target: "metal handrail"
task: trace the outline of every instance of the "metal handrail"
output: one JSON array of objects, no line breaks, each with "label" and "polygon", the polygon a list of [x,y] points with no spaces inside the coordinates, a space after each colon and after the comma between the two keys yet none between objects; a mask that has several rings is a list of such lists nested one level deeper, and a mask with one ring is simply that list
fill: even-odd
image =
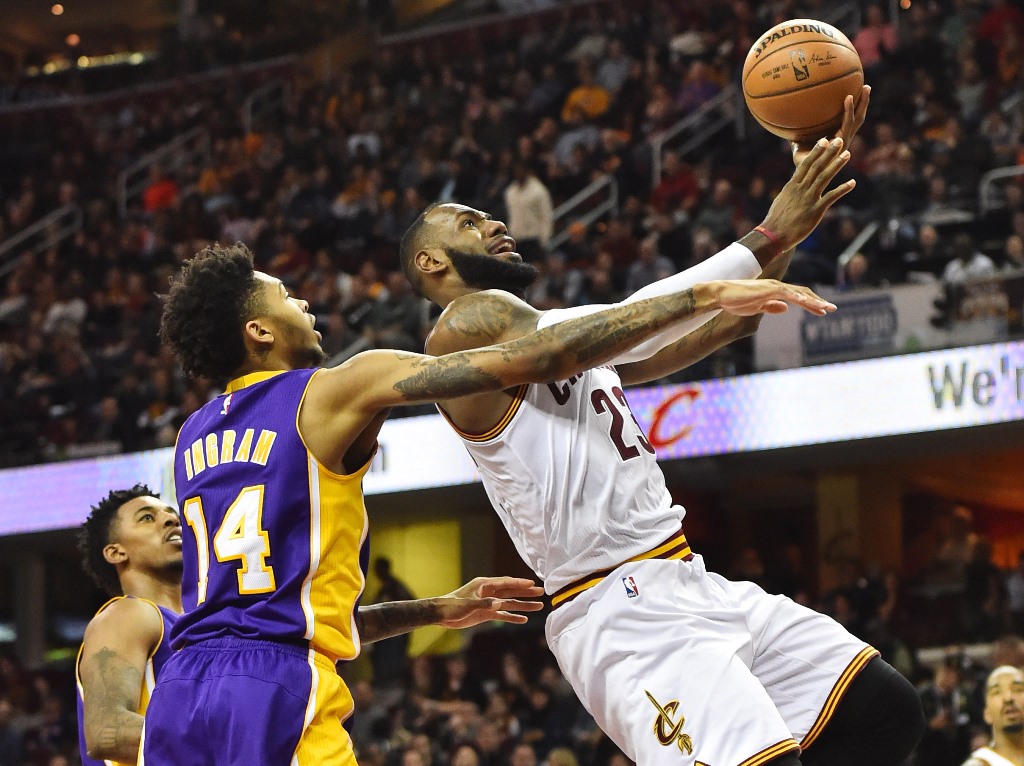
[{"label": "metal handrail", "polygon": [[70,96],[63,94],[50,99],[23,103],[0,104],[0,115],[40,110],[90,106],[123,99],[133,99],[188,84],[202,83],[223,78],[237,78],[239,74],[245,74],[292,65],[299,60],[298,54],[288,54],[268,59],[223,67],[205,72],[137,85],[112,91],[88,95]]},{"label": "metal handrail", "polygon": [[245,100],[242,107],[242,124],[246,133],[252,133],[256,121],[277,110],[282,109],[287,105],[291,95],[291,85],[286,79],[275,79],[254,90]]},{"label": "metal handrail", "polygon": [[555,8],[531,8],[516,12],[501,12],[491,13],[462,21],[428,24],[415,30],[391,33],[381,37],[379,44],[385,46],[410,43],[414,41],[495,24],[506,24],[510,19],[521,18],[550,12],[568,7],[580,7],[609,1],[607,0],[563,0]]},{"label": "metal handrail", "polygon": [[712,98],[670,127],[650,139],[652,158],[652,189],[661,181],[662,165],[662,153],[666,144],[688,129],[702,127],[692,138],[683,144],[679,150],[680,154],[686,154],[699,146],[729,124],[735,124],[738,138],[742,138],[744,127],[742,108],[738,105],[739,89],[734,85],[729,85]]},{"label": "metal handrail", "polygon": [[83,213],[79,205],[70,203],[51,212],[21,231],[0,243],[0,277],[5,276],[15,268],[23,255],[29,252],[36,254],[55,246],[68,237],[76,233],[83,227]]},{"label": "metal handrail", "polygon": [[199,158],[208,163],[211,157],[211,142],[209,130],[205,127],[199,126],[179,135],[161,147],[141,157],[122,171],[116,181],[116,192],[119,212],[123,218],[127,216],[129,201],[138,197],[146,187],[149,168],[156,164],[161,164],[169,170],[177,170],[191,160]]},{"label": "metal handrail", "polygon": [[1024,175],[1024,164],[993,169],[983,174],[978,184],[978,203],[979,215],[983,217],[990,212],[1005,206],[1005,202],[997,192],[997,181],[1008,178]]},{"label": "metal handrail", "polygon": [[860,252],[864,245],[875,236],[880,227],[879,221],[871,221],[866,225],[840,254],[837,259],[837,277],[841,274],[852,257],[858,252]]},{"label": "metal handrail", "polygon": [[[707,125],[700,125],[700,130],[677,149],[682,156],[690,153],[731,123],[735,123],[735,134],[738,140],[744,139],[746,129],[745,110],[740,89],[731,83],[714,97],[694,111],[651,139],[650,143],[652,154],[652,189],[661,181],[662,153],[666,144],[688,129],[696,127],[704,120],[708,120]],[[855,2],[847,2],[822,15],[824,19],[838,28],[845,28],[852,31],[859,28],[861,20],[860,6]]]},{"label": "metal handrail", "polygon": [[[618,213],[618,186],[613,176],[606,174],[597,179],[572,197],[554,209],[552,216],[555,222],[565,219],[571,219],[571,222],[581,222],[587,227],[606,213]],[[548,249],[553,250],[565,242],[569,235],[567,225],[554,234],[548,244]],[[576,213],[580,209],[605,187],[608,191],[607,199],[584,212]]]}]

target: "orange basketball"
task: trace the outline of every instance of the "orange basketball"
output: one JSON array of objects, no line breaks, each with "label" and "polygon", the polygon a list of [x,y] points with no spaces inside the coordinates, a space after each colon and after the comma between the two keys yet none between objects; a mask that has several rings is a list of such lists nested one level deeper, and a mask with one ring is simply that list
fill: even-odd
[{"label": "orange basketball", "polygon": [[841,125],[845,95],[851,94],[857,97],[864,82],[863,66],[853,45],[845,35],[830,24],[810,19],[795,19],[776,25],[760,37],[748,53],[743,67],[742,84],[746,104],[757,121],[771,133],[791,141],[814,140],[832,133]]}]

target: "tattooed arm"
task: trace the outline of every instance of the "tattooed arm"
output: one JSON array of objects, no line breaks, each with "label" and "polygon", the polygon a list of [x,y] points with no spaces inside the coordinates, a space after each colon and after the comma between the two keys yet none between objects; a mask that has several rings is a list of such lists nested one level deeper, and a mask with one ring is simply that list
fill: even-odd
[{"label": "tattooed arm", "polygon": [[700,313],[721,309],[741,315],[784,310],[787,301],[822,315],[832,307],[809,290],[771,280],[704,282],[680,293],[623,305],[547,328],[504,344],[435,357],[389,351],[365,352],[323,375],[333,374],[344,381],[350,406],[374,410],[397,405],[432,401],[505,388],[518,384],[561,380],[609,361],[626,349],[670,326]]},{"label": "tattooed arm", "polygon": [[527,622],[527,616],[512,612],[530,612],[542,609],[543,603],[533,600],[543,594],[543,589],[527,579],[508,577],[479,577],[447,595],[435,598],[389,602],[358,608],[356,622],[362,643],[369,643],[406,633],[416,628],[431,625],[462,629],[491,620],[521,624]]},{"label": "tattooed arm", "polygon": [[[757,330],[763,315],[743,317],[720,313],[700,328],[688,334],[649,358],[641,361],[616,366],[624,385],[635,385],[658,380],[694,364],[737,339],[753,335]],[[762,272],[761,279],[782,279],[794,254],[791,249],[774,260]]]},{"label": "tattooed arm", "polygon": [[80,682],[82,686],[84,738],[88,756],[93,759],[132,763],[137,761],[144,717],[138,711],[147,662],[161,639],[163,626],[159,612],[148,603],[137,599],[124,598],[111,604],[92,620],[86,629],[78,670]]},{"label": "tattooed arm", "polygon": [[436,357],[382,350],[360,353],[340,366],[322,371],[311,380],[298,415],[299,431],[312,455],[330,470],[351,469],[352,459],[345,461],[350,448],[374,439],[381,425],[381,411],[398,405],[437,401],[489,391],[499,391],[519,384],[560,380],[608,362],[627,348],[696,313],[719,309],[745,316],[767,311],[784,311],[788,301],[819,315],[835,309],[808,289],[770,280],[708,282],[679,293],[615,307],[599,313],[567,321],[503,344]]}]

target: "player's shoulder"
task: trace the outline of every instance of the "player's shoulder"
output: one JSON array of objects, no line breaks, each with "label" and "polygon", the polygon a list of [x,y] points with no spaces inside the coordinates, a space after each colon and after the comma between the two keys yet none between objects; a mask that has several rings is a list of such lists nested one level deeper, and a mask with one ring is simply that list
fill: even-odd
[{"label": "player's shoulder", "polygon": [[148,637],[151,633],[155,644],[163,630],[163,617],[158,607],[152,602],[142,598],[121,597],[108,602],[90,621],[86,628],[84,639],[87,643],[91,637],[101,635],[143,634]]},{"label": "player's shoulder", "polygon": [[484,290],[462,296],[453,301],[445,308],[427,339],[426,350],[428,354],[436,356],[512,340],[535,330],[541,313],[517,296],[502,290]]}]

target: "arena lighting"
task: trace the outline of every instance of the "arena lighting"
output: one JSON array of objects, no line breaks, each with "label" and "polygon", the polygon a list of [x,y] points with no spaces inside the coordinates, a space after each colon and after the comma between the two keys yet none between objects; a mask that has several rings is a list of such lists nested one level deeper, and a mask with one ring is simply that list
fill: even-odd
[{"label": "arena lighting", "polygon": [[64,6],[58,3],[53,5],[50,10],[51,10],[52,15],[57,16],[61,16],[64,12]]},{"label": "arena lighting", "polygon": [[912,4],[912,0],[900,0],[900,6],[902,10],[908,10]]},{"label": "arena lighting", "polygon": [[70,33],[65,39],[66,44],[69,46],[74,47],[80,44],[81,40],[80,36],[75,33]]}]

